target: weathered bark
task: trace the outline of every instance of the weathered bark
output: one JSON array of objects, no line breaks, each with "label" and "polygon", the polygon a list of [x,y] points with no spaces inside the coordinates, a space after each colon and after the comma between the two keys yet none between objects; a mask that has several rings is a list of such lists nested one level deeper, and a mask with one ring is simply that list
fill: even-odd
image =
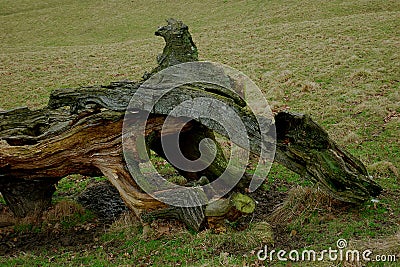
[{"label": "weathered bark", "polygon": [[[179,134],[182,153],[189,159],[197,159],[199,155],[199,143],[204,137],[215,141],[214,132],[228,137],[224,127],[211,120],[200,118],[187,122],[182,118],[173,118],[168,129],[161,131],[165,119],[172,109],[183,101],[200,97],[217,99],[232,108],[240,117],[248,133],[251,152],[259,156],[262,146],[257,119],[272,129],[274,122],[271,118],[257,118],[251,113],[242,99],[220,86],[203,83],[186,84],[178,87],[161,98],[151,110],[139,110],[127,118],[132,128],[142,123],[143,115],[150,113],[144,136],[134,136],[129,140],[133,149],[133,165],[129,172],[122,151],[123,118],[130,100],[143,82],[122,81],[105,86],[96,86],[71,89],[60,89],[52,91],[47,108],[33,111],[26,108],[18,109],[0,113],[0,190],[8,203],[17,216],[26,216],[33,210],[40,213],[48,206],[54,183],[69,174],[77,173],[89,176],[104,174],[117,189],[125,202],[145,223],[155,217],[170,218],[178,218],[197,231],[205,223],[207,215],[215,218],[216,207],[212,208],[214,215],[207,214],[207,207],[179,208],[168,206],[145,193],[136,183],[134,177],[145,179],[139,169],[139,163],[142,159],[135,150],[137,138],[146,138],[147,146],[165,158],[160,142],[161,134],[172,137]],[[363,164],[335,144],[323,129],[304,114],[280,113],[275,116],[278,141],[276,155],[276,161],[319,184],[334,197],[347,202],[358,203],[378,194],[382,189],[369,176]],[[159,29],[157,34],[165,38],[167,44],[163,54],[158,58],[159,66],[143,78],[148,78],[156,72],[169,66],[184,62],[197,60],[197,51],[185,24],[170,19],[167,26]],[[192,183],[204,176],[211,182],[225,170],[227,163],[221,148],[217,146],[217,156],[210,166],[201,172],[190,172],[177,170]],[[223,218],[233,219],[244,212],[237,205],[229,206],[229,212],[223,212],[224,205],[216,206],[222,211],[217,223]],[[21,187],[21,181],[26,184],[38,183],[37,189],[31,191],[34,197],[24,196],[29,189]],[[234,190],[245,194],[249,179],[243,179]],[[155,94],[152,88],[148,88],[146,95],[150,100]],[[266,140],[263,146],[268,148],[276,144]],[[216,225],[211,218],[209,225]],[[252,205],[250,199],[247,204]]]},{"label": "weathered bark", "polygon": [[56,182],[56,180],[51,178],[43,180],[28,180],[17,178],[15,178],[8,182],[3,180],[1,184],[2,186],[1,191],[4,197],[4,198],[12,212],[18,217],[25,217],[29,216],[34,217],[40,217],[43,211],[51,204],[52,196],[56,189],[54,185]]},{"label": "weathered bark", "polygon": [[147,73],[142,77],[145,79],[161,70],[174,65],[186,62],[197,61],[198,59],[198,53],[196,45],[193,41],[188,29],[188,26],[182,23],[182,21],[178,21],[172,18],[167,20],[167,25],[159,28],[155,33],[156,36],[160,36],[164,38],[166,44],[163,50],[163,53],[157,56],[158,66],[151,71],[151,73]]},{"label": "weathered bark", "polygon": [[156,219],[176,219],[183,223],[190,228],[197,231],[204,226],[205,220],[204,206],[190,207],[175,207],[171,206],[166,208],[148,212],[144,214],[142,214],[140,218],[143,223],[147,224],[151,222]]},{"label": "weathered bark", "polygon": [[362,162],[343,149],[338,146],[334,141],[330,139],[326,131],[312,120],[308,115],[282,112],[275,115],[275,120],[277,132],[277,147],[275,161],[281,164],[304,177],[308,178],[315,182],[325,191],[335,198],[345,202],[356,203],[360,203],[371,197],[379,195],[382,189],[379,185],[372,180]]}]

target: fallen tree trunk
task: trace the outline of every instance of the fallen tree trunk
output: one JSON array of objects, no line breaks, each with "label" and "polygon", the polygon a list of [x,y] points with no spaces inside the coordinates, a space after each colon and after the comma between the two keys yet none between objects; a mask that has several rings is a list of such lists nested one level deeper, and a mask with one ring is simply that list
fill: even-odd
[{"label": "fallen tree trunk", "polygon": [[[144,76],[144,80],[137,82],[126,81],[113,83],[107,86],[97,86],[72,89],[59,89],[52,92],[47,107],[41,110],[17,109],[0,113],[0,190],[11,210],[19,217],[40,213],[49,206],[56,182],[70,174],[80,174],[90,176],[104,174],[118,190],[126,204],[145,224],[153,217],[178,218],[197,231],[207,220],[211,226],[225,218],[234,220],[238,215],[248,212],[237,204],[231,205],[215,205],[207,208],[200,205],[192,208],[169,206],[145,193],[136,182],[134,178],[144,175],[137,169],[142,156],[134,152],[134,165],[129,171],[123,156],[122,139],[125,112],[132,97],[145,80],[164,68],[179,63],[197,60],[197,51],[185,24],[169,19],[168,25],[158,30],[157,34],[163,36],[167,44],[158,60],[159,66]],[[333,142],[325,131],[306,115],[282,112],[275,115],[277,135],[276,161],[303,176],[309,178],[334,197],[346,202],[359,203],[379,194],[382,189],[369,176],[363,164]],[[162,135],[180,135],[180,143],[184,157],[194,160],[200,157],[199,144],[205,137],[215,141],[214,132],[228,137],[226,131],[217,123],[199,118],[188,122],[183,118],[177,117],[172,119],[167,129],[162,129],[165,120],[173,108],[187,99],[202,98],[217,99],[232,108],[239,115],[248,133],[251,153],[259,156],[263,146],[276,145],[272,143],[262,143],[258,129],[257,117],[248,111],[246,104],[240,97],[227,93],[225,89],[218,86],[199,82],[180,86],[166,95],[150,110],[138,110],[129,117],[130,123],[133,127],[142,123],[143,114],[150,112],[144,135],[147,146],[168,161],[160,144]],[[177,168],[179,173],[192,183],[205,176],[211,182],[226,169],[227,161],[221,148],[217,145],[215,158],[209,166],[200,172],[190,172]],[[231,199],[239,193],[246,194],[249,182],[245,174],[243,179],[225,199]],[[270,118],[261,118],[264,124],[274,127],[274,121]],[[131,141],[134,149],[139,136],[135,136]],[[152,92],[150,87],[147,95],[152,98]]]}]

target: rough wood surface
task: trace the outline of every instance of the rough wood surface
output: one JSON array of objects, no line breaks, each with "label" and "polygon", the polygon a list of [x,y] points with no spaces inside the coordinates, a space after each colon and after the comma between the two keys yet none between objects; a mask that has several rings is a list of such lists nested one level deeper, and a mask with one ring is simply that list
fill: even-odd
[{"label": "rough wood surface", "polygon": [[[140,86],[156,72],[169,66],[184,62],[197,60],[197,49],[191,38],[186,25],[174,20],[169,20],[168,25],[158,30],[156,34],[164,37],[167,46],[158,60],[159,66],[144,76],[144,80],[138,82],[126,81],[112,83],[106,86],[98,86],[56,89],[52,92],[47,107],[40,110],[32,110],[21,108],[0,113],[0,190],[12,210],[19,216],[26,216],[33,210],[39,213],[47,207],[56,182],[69,174],[97,175],[104,174],[118,190],[127,205],[131,209],[145,222],[154,217],[175,218],[183,221],[189,226],[197,230],[203,225],[205,220],[204,207],[186,208],[177,208],[168,206],[144,193],[138,186],[128,170],[122,152],[122,129],[124,115],[130,100]],[[277,135],[276,161],[301,175],[314,181],[334,197],[347,202],[359,203],[379,194],[382,189],[369,177],[364,165],[330,139],[327,133],[307,115],[281,112],[275,116]],[[160,99],[151,110],[137,110],[129,119],[133,126],[140,121],[142,115],[151,113],[147,123],[145,134],[147,145],[161,156],[165,156],[160,146],[161,129],[166,116],[171,112],[172,108],[183,101],[200,97],[217,99],[232,108],[241,118],[248,132],[251,153],[259,156],[262,146],[257,119],[269,127],[275,127],[273,118],[256,118],[249,110],[241,98],[220,86],[200,82],[180,86]],[[164,134],[171,135],[181,132],[183,152],[187,158],[198,158],[198,144],[205,137],[215,140],[214,132],[227,136],[225,129],[218,123],[211,120],[200,118],[187,123],[180,118],[174,118],[170,127]],[[190,173],[178,169],[179,173],[192,181],[205,176],[211,181],[223,171],[227,163],[221,149],[217,147],[217,158],[203,173]],[[243,193],[248,185],[248,180],[244,179],[235,189]],[[133,175],[142,176],[136,165],[140,163],[140,155],[135,155],[137,161],[133,167]],[[41,184],[27,196],[27,185]],[[266,140],[263,145],[268,148],[276,144],[274,140]],[[149,87],[145,94],[150,100],[155,92]],[[137,136],[131,139],[133,148],[135,145]]]},{"label": "rough wood surface", "polygon": [[275,160],[281,164],[304,177],[308,178],[315,182],[333,197],[342,201],[353,203],[360,203],[372,197],[379,195],[382,189],[369,175],[363,163],[344,149],[340,147],[330,138],[325,130],[311,119],[308,115],[293,113],[282,112],[275,115],[275,120],[277,132],[277,147]]},{"label": "rough wood surface", "polygon": [[205,209],[205,213],[209,227],[213,229],[217,232],[226,232],[225,224],[225,220],[229,221],[234,222],[243,215],[251,214],[255,211],[256,205],[255,201],[250,197],[246,195],[237,192],[233,192],[228,198],[222,198],[215,201],[209,204]]},{"label": "rough wood surface", "polygon": [[146,73],[144,76],[145,79],[157,72],[168,67],[181,63],[194,61],[198,61],[198,52],[197,48],[190,35],[188,26],[181,21],[171,18],[167,20],[167,25],[159,28],[155,33],[156,36],[160,36],[164,38],[166,44],[163,50],[162,54],[158,55],[157,59],[158,65],[157,67],[153,69],[151,73]]}]

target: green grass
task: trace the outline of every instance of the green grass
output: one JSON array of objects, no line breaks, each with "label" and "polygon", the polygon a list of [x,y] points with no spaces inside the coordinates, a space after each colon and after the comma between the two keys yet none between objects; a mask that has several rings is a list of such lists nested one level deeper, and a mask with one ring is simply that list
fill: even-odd
[{"label": "green grass", "polygon": [[[395,0],[305,1],[199,1],[174,2],[144,1],[42,0],[2,0],[0,4],[0,109],[9,109],[20,106],[39,108],[45,105],[51,90],[60,87],[74,87],[127,79],[137,80],[154,66],[156,55],[162,51],[163,41],[152,33],[170,17],[182,19],[188,25],[199,50],[199,58],[226,64],[244,72],[261,88],[273,109],[278,110],[286,109],[311,114],[316,121],[325,127],[334,140],[364,162],[370,172],[386,190],[376,208],[367,203],[361,207],[334,213],[333,217],[326,211],[315,210],[289,225],[287,231],[294,231],[306,241],[306,247],[322,249],[334,244],[338,238],[345,238],[357,247],[371,246],[377,251],[400,250],[398,246],[387,247],[399,231],[400,149],[400,81],[399,49],[400,35],[400,2]],[[256,262],[250,250],[260,248],[260,244],[245,246],[247,253],[225,252],[223,244],[213,252],[201,246],[232,239],[231,235],[214,236],[207,232],[194,235],[184,232],[148,242],[142,240],[140,231],[128,236],[126,232],[106,234],[103,247],[72,251],[67,249],[57,253],[46,251],[27,253],[16,258],[1,258],[0,263],[5,266],[26,265],[79,265],[102,266],[111,264],[124,265],[159,261],[161,266],[181,265],[198,266],[239,266]],[[286,180],[290,184],[310,185],[304,179],[275,165],[270,172],[269,183]],[[86,182],[73,177],[60,180],[58,196],[73,195],[84,187]],[[235,241],[224,247],[234,248]],[[288,186],[282,186],[281,191],[289,190]],[[252,234],[242,233],[244,237],[249,238]],[[262,189],[269,190],[268,184]],[[327,262],[319,266],[329,266]],[[169,173],[167,166],[163,171]]]},{"label": "green grass", "polygon": [[108,179],[105,177],[86,177],[79,175],[70,175],[66,177],[65,177],[59,181],[56,185],[56,191],[54,194],[53,201],[57,202],[66,198],[72,198],[77,197],[79,193],[80,193],[86,188],[89,183],[94,182],[98,182],[103,181]]}]

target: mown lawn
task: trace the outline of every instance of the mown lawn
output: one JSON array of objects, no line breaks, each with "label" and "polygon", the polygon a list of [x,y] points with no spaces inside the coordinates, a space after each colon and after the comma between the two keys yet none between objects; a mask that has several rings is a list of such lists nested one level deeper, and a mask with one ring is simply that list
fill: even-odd
[{"label": "mown lawn", "polygon": [[[202,59],[223,63],[244,72],[262,89],[273,110],[289,110],[311,114],[316,121],[325,127],[334,140],[363,161],[370,173],[385,190],[376,204],[371,202],[359,207],[312,207],[291,221],[281,223],[278,234],[284,236],[284,248],[321,250],[335,246],[339,238],[347,239],[350,248],[362,250],[369,248],[376,254],[395,254],[400,262],[400,27],[400,2],[395,0],[305,1],[208,1],[162,2],[158,1],[28,0],[1,0],[0,5],[0,111],[22,106],[39,108],[44,106],[51,91],[56,88],[108,83],[112,81],[126,79],[137,80],[154,66],[156,55],[162,51],[163,41],[153,33],[169,17],[181,18],[189,27]],[[49,265],[95,266],[116,265],[147,266],[262,266],[358,266],[354,263],[332,262],[272,262],[259,262],[254,254],[269,240],[256,223],[246,231],[216,235],[207,231],[196,234],[183,229],[150,240],[143,240],[140,226],[129,220],[104,231],[92,246],[60,248],[56,251],[40,250],[20,252],[2,257],[0,263],[5,266],[24,265],[44,266]],[[288,191],[297,184],[308,185],[301,178],[279,166],[273,166],[267,182],[262,190]],[[390,264],[373,262],[367,266],[390,266]],[[66,181],[60,189],[70,190]]]}]

